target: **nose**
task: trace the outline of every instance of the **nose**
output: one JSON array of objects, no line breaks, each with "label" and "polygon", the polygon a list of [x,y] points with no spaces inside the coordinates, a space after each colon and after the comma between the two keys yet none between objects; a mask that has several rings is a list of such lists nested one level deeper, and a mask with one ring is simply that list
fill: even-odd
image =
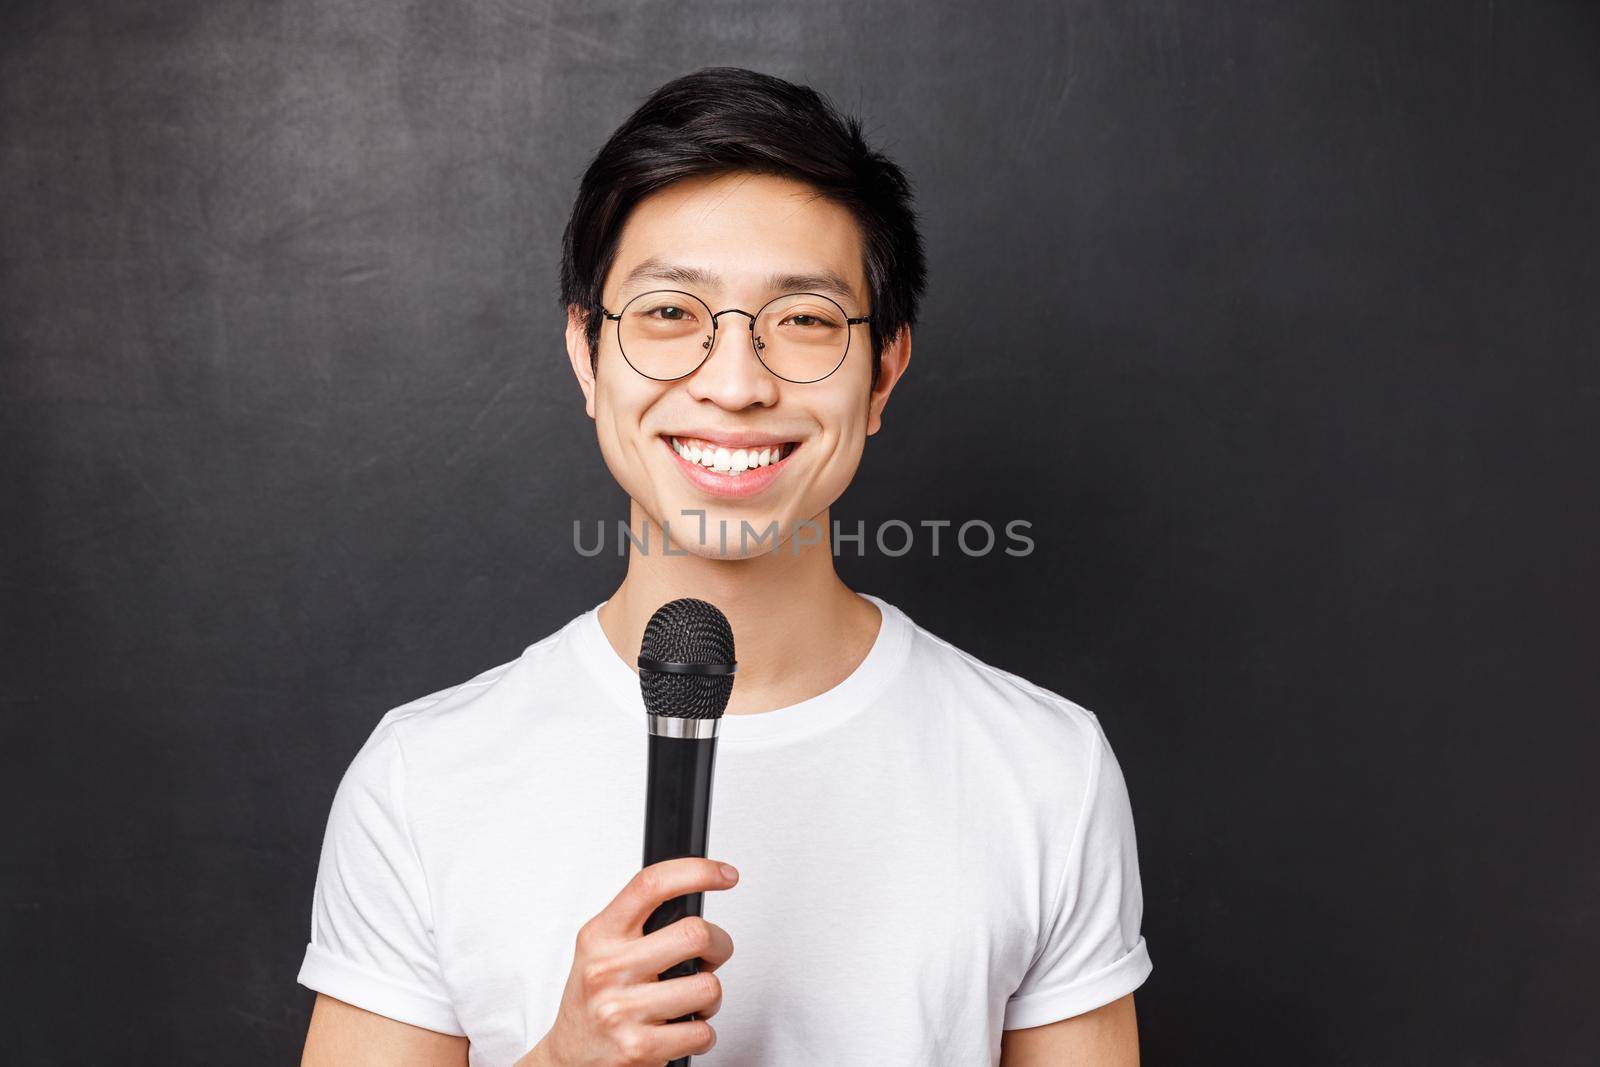
[{"label": "nose", "polygon": [[714,335],[711,350],[702,364],[687,380],[688,391],[696,399],[709,401],[731,411],[743,410],[752,406],[771,406],[777,402],[777,380],[761,363],[756,353],[752,321],[744,313],[721,321]]}]

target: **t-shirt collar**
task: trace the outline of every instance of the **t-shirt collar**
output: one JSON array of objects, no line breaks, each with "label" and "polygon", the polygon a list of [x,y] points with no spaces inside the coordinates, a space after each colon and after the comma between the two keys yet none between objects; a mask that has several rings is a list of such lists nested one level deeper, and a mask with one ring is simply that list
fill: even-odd
[{"label": "t-shirt collar", "polygon": [[[901,667],[910,643],[911,625],[908,618],[892,605],[872,594],[859,594],[879,607],[882,621],[869,652],[851,674],[829,690],[789,706],[757,713],[724,715],[718,734],[720,743],[744,746],[786,743],[806,737],[843,722],[869,709]],[[615,651],[600,625],[597,605],[572,621],[575,653],[604,689],[607,708],[637,722],[642,732],[645,714],[637,673]]]}]

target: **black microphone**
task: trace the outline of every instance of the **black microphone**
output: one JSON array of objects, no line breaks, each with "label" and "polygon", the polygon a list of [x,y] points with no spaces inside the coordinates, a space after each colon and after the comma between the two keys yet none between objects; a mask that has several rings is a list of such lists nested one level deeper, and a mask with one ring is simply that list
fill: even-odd
[{"label": "black microphone", "polygon": [[[660,607],[647,623],[637,662],[648,727],[648,761],[643,866],[671,858],[705,856],[717,736],[722,716],[731,695],[736,665],[732,630],[724,614],[712,604],[693,598],[679,598]],[[685,916],[702,914],[703,893],[698,892],[663,901],[650,915],[642,928],[647,935]],[[658,975],[661,981],[699,972],[699,959],[684,960]],[[691,1057],[680,1057],[667,1067],[686,1067]],[[675,1022],[691,1021],[693,1014],[671,1020]]]}]

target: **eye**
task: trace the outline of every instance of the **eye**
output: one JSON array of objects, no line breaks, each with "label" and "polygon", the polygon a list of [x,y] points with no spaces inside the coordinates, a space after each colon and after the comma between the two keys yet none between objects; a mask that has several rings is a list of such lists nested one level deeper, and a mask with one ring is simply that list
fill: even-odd
[{"label": "eye", "polygon": [[796,326],[803,327],[828,326],[833,325],[827,320],[820,316],[802,312],[792,314],[785,319],[786,322],[793,322]]},{"label": "eye", "polygon": [[645,314],[649,315],[653,315],[657,312],[671,313],[663,316],[666,321],[681,321],[683,316],[687,313],[686,309],[676,306],[668,305],[663,307],[655,308]]}]

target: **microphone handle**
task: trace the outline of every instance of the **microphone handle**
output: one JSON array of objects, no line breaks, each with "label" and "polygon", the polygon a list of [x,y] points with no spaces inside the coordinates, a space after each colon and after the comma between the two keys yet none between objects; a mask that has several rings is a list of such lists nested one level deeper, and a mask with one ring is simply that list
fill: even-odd
[{"label": "microphone handle", "polygon": [[[717,736],[701,738],[667,736],[648,733],[648,765],[643,865],[686,856],[706,857],[709,814]],[[703,893],[697,892],[663,901],[648,917],[642,929],[647,935],[687,915],[702,915]],[[698,973],[700,961],[696,958],[679,962],[657,976],[662,980]],[[687,1067],[689,1056],[672,1061],[667,1067]],[[674,1022],[691,1021],[693,1014],[670,1020]]]}]

